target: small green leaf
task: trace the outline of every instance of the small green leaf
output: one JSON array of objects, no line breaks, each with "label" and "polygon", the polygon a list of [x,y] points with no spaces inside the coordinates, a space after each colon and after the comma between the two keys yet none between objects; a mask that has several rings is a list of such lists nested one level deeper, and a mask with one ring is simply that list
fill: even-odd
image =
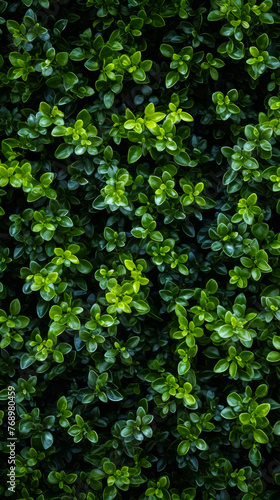
[{"label": "small green leaf", "polygon": [[214,367],[214,372],[217,373],[221,373],[227,370],[229,366],[229,362],[227,360],[221,359],[223,360],[219,360]]},{"label": "small green leaf", "polygon": [[59,66],[63,66],[67,65],[68,61],[68,53],[66,52],[59,52],[56,56],[56,61]]},{"label": "small green leaf", "polygon": [[260,429],[256,429],[253,431],[254,439],[259,443],[264,444],[269,442],[269,440],[265,432]]},{"label": "small green leaf", "polygon": [[57,350],[56,349],[53,353],[53,357],[54,361],[59,362],[57,363],[62,363],[64,361],[64,357],[62,353],[63,352],[61,352]]},{"label": "small green leaf", "polygon": [[90,442],[94,443],[94,444],[98,442],[98,437],[97,433],[93,430],[92,430],[88,432],[86,438],[87,436],[87,438]]},{"label": "small green leaf", "polygon": [[130,147],[128,153],[128,162],[129,164],[134,163],[142,156],[142,150],[141,146],[136,146],[136,145]]},{"label": "small green leaf", "polygon": [[58,159],[65,159],[69,157],[73,152],[74,151],[74,147],[72,145],[66,144],[65,143],[59,145],[55,152],[55,157]]},{"label": "small green leaf", "polygon": [[184,440],[179,444],[177,448],[177,452],[179,456],[182,456],[187,454],[190,446],[190,442],[186,440]]},{"label": "small green leaf", "polygon": [[256,467],[260,467],[259,466],[261,462],[262,457],[260,452],[256,446],[257,445],[253,445],[249,452],[249,459],[252,464]]},{"label": "small green leaf", "polygon": [[180,76],[178,72],[172,71],[167,74],[165,83],[166,87],[166,88],[170,88],[176,84],[179,80]]},{"label": "small green leaf", "polygon": [[103,465],[103,469],[106,474],[110,475],[114,475],[116,471],[116,467],[114,463],[110,462],[105,462]]},{"label": "small green leaf", "polygon": [[267,361],[272,362],[278,362],[280,359],[280,352],[275,351],[271,351],[267,356],[267,358],[266,356]]},{"label": "small green leaf", "polygon": [[52,446],[53,442],[53,437],[51,433],[47,431],[44,431],[41,436],[41,441],[44,449],[46,450]]},{"label": "small green leaf", "polygon": [[173,53],[174,55],[174,51],[173,47],[167,44],[161,44],[160,48],[160,52],[166,57],[172,57]]},{"label": "small green leaf", "polygon": [[103,491],[103,500],[113,500],[117,495],[117,488],[114,486],[106,486]]}]

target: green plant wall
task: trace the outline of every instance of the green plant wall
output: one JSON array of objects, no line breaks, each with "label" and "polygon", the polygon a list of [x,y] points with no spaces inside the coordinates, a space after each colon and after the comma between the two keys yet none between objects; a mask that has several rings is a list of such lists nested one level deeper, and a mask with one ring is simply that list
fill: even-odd
[{"label": "green plant wall", "polygon": [[0,111],[1,156],[0,175],[0,340],[1,496],[18,500],[279,500],[280,482],[280,231],[280,41],[280,1],[226,0],[209,1],[181,0],[1,0]]}]

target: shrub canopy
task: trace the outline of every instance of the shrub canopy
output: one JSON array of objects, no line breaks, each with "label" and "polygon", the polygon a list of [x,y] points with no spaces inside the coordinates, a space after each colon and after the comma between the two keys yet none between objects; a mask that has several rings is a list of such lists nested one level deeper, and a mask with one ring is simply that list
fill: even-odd
[{"label": "shrub canopy", "polygon": [[[279,454],[280,416],[279,388],[280,334],[280,239],[279,226],[280,202],[280,93],[279,2],[251,0],[198,2],[194,0],[78,0],[74,1],[18,0],[13,3],[1,0],[1,78],[0,115],[1,149],[0,184],[1,209],[0,319],[2,431],[1,448],[8,458],[7,398],[14,387],[16,407],[16,500],[194,500],[279,500],[280,470]],[[0,493],[11,496],[6,483],[9,465],[4,463]]]}]

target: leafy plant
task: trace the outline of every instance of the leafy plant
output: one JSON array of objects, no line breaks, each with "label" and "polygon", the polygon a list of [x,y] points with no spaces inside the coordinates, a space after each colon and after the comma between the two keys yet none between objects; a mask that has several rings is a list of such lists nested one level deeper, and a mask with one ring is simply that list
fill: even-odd
[{"label": "leafy plant", "polygon": [[[0,489],[3,498],[15,495],[19,500],[137,500],[279,500],[280,475],[278,460],[280,428],[279,402],[280,354],[280,234],[279,230],[280,196],[279,140],[280,136],[280,98],[279,1],[215,0],[206,3],[189,0],[63,0],[0,1],[1,46],[0,63],[1,86],[0,107],[1,160],[0,169],[0,331],[1,408],[3,477],[15,472],[15,493],[2,481]],[[10,437],[15,439],[14,465],[13,456]]]}]

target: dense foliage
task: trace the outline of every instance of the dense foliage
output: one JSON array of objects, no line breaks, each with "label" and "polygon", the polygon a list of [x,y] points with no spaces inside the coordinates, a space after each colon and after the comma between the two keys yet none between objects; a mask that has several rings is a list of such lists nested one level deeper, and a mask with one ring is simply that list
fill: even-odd
[{"label": "dense foliage", "polygon": [[[280,109],[280,16],[278,0],[214,0],[210,2],[190,0],[22,0],[1,2],[1,72],[0,121],[1,143],[0,189],[0,245],[1,449],[3,453],[0,494],[21,500],[158,500],[279,500],[280,472],[280,265],[280,167],[279,163]],[[7,490],[8,457],[8,386],[14,390],[16,406],[16,494]]]}]

